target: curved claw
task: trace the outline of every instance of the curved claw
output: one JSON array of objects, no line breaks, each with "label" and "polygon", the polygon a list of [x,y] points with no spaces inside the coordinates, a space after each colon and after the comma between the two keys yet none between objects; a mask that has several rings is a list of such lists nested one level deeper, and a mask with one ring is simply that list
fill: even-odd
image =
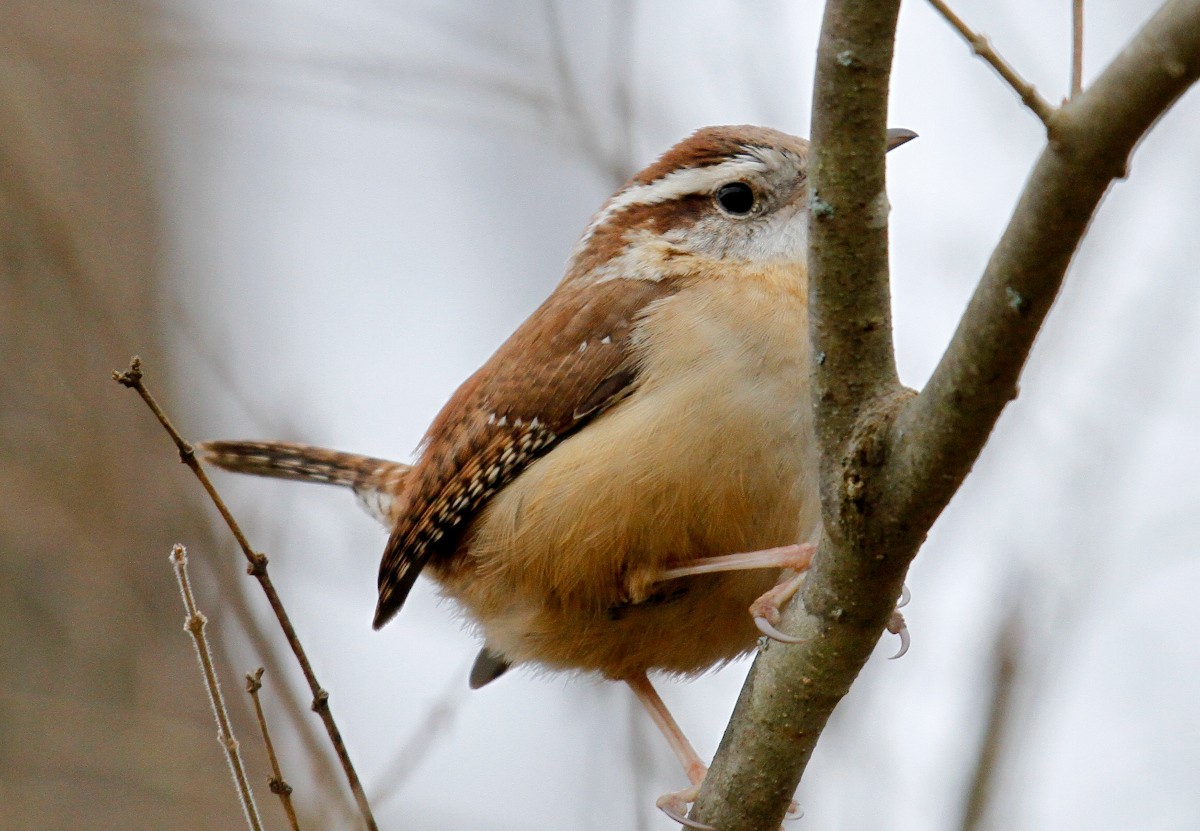
[{"label": "curved claw", "polygon": [[897,609],[903,608],[909,604],[911,600],[911,593],[906,584],[904,584],[898,601],[895,607]]},{"label": "curved claw", "polygon": [[887,626],[888,631],[899,636],[900,640],[900,647],[897,653],[891,656],[890,660],[894,660],[904,656],[909,649],[911,643],[911,639],[907,625],[902,615],[898,612],[894,612]]},{"label": "curved claw", "polygon": [[804,817],[804,812],[794,799],[790,804],[788,809],[785,814],[784,821],[787,822],[798,820]]},{"label": "curved claw", "polygon": [[766,618],[762,616],[755,616],[754,621],[757,629],[769,638],[784,643],[796,644],[806,642],[808,639],[789,635],[779,630]]},{"label": "curved claw", "polygon": [[686,816],[686,807],[689,800],[684,795],[687,791],[668,794],[661,797],[657,800],[656,805],[666,816],[686,827],[696,829],[700,831],[717,831],[714,827],[691,819]]}]

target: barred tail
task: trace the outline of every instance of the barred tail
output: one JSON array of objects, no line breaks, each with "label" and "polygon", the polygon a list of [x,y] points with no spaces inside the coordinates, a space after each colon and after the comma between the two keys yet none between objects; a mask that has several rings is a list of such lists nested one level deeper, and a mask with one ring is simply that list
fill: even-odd
[{"label": "barred tail", "polygon": [[354,491],[365,510],[388,528],[394,525],[394,498],[400,491],[411,466],[389,460],[281,441],[212,441],[198,444],[196,450],[202,461],[234,472],[302,481],[347,486]]}]

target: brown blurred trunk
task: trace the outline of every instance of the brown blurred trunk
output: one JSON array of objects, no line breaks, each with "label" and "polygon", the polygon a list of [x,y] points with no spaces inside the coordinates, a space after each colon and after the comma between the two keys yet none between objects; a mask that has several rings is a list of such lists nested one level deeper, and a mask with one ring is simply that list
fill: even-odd
[{"label": "brown blurred trunk", "polygon": [[[0,404],[0,823],[3,829],[237,828],[242,822],[199,678],[167,556],[177,535],[197,547],[210,544],[196,488],[188,488],[162,435],[134,396],[109,381],[109,370],[123,367],[132,351],[161,359],[163,334],[156,318],[159,226],[147,168],[148,150],[140,109],[148,68],[146,37],[152,7],[124,3],[12,0],[0,5]],[[157,358],[152,376],[164,393],[166,366]],[[226,695],[236,698],[239,685],[226,669]]]}]

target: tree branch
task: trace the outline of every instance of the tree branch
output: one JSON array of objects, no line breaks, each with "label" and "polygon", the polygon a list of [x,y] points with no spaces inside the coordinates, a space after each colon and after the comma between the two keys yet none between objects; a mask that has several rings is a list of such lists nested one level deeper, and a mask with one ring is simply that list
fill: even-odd
[{"label": "tree branch", "polygon": [[974,463],[1003,408],[1015,395],[1016,381],[1080,240],[1110,181],[1124,174],[1129,154],[1139,139],[1200,74],[1200,0],[1170,0],[1160,10],[1092,86],[1053,114],[1046,147],[955,335],[925,391],[916,396],[897,382],[891,340],[883,163],[887,92],[897,1],[865,3],[829,0],[818,55],[810,173],[810,273],[811,373],[820,461],[823,536],[803,590],[784,614],[782,629],[808,640],[795,645],[771,643],[760,649],[691,817],[724,830],[777,829],[824,725],[870,655],[894,606],[905,572],[927,532]]},{"label": "tree branch", "polygon": [[929,527],[969,472],[1003,407],[1017,395],[1017,381],[1037,334],[1063,282],[1068,265],[1111,181],[1126,176],[1129,157],[1139,140],[1200,74],[1200,0],[1173,0],[1165,4],[1089,88],[1059,110],[1052,121],[1054,139],[1046,146],[1032,171],[1013,214],[950,343],[926,387],[896,422],[897,448],[890,478],[897,508],[923,529]]},{"label": "tree branch", "polygon": [[302,644],[268,573],[268,558],[262,552],[255,552],[233,516],[198,461],[192,445],[184,439],[145,385],[140,358],[134,355],[127,371],[111,373],[114,381],[137,392],[175,444],[181,460],[198,479],[238,543],[248,563],[247,573],[258,581],[310,688],[313,697],[312,708],[324,725],[368,831],[377,831],[377,825],[365,793],[329,706],[329,694],[319,683]]},{"label": "tree branch", "polygon": [[1049,128],[1055,109],[1039,94],[1034,86],[1022,78],[1018,73],[991,44],[987,37],[974,31],[959,17],[955,14],[943,0],[929,0],[930,5],[966,40],[973,53],[988,63],[1018,96],[1025,105]]},{"label": "tree branch", "polygon": [[[831,0],[826,5],[818,54],[810,171],[810,239],[809,272],[813,394],[821,459],[821,487],[825,532],[802,593],[784,615],[785,630],[809,641],[794,645],[771,643],[760,650],[694,807],[692,818],[724,830],[778,828],[826,721],[868,657],[892,609],[903,578],[903,565],[881,583],[872,573],[876,564],[847,550],[845,536],[857,536],[854,519],[841,510],[866,494],[860,490],[848,495],[838,483],[845,441],[863,414],[860,403],[889,401],[904,393],[897,379],[891,336],[883,159],[886,142],[886,100],[899,0],[870,3]],[[864,566],[869,578],[859,582]]]}]

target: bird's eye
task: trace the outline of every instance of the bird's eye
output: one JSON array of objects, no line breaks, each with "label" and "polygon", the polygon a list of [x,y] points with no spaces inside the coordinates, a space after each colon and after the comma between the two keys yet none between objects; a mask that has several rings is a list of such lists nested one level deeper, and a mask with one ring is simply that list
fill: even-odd
[{"label": "bird's eye", "polygon": [[734,216],[746,216],[752,211],[755,205],[755,195],[753,189],[747,184],[743,182],[733,182],[721,186],[714,195],[719,206],[727,213]]}]

